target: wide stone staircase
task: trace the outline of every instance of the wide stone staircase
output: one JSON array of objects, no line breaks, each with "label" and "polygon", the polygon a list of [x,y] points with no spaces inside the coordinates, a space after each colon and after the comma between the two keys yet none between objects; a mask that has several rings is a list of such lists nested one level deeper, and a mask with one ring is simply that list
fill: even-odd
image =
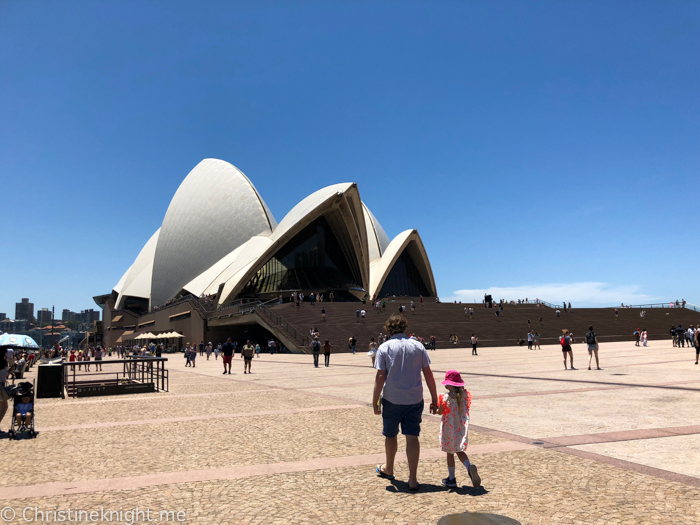
[{"label": "wide stone staircase", "polygon": [[[397,298],[395,302],[387,301],[385,310],[378,312],[372,307],[358,302],[346,302],[302,303],[299,313],[291,303],[273,306],[271,310],[297,331],[308,336],[313,328],[318,328],[321,341],[329,339],[335,352],[350,352],[347,342],[351,335],[358,340],[357,351],[366,352],[371,336],[377,339],[380,333],[385,333],[383,326],[390,314],[398,313],[400,304],[406,306],[405,315],[408,321],[407,333],[413,333],[427,340],[432,335],[436,336],[438,349],[452,345],[450,336],[457,335],[460,346],[468,346],[472,332],[478,336],[480,346],[501,346],[516,345],[519,337],[526,340],[529,327],[540,333],[540,344],[557,344],[563,328],[572,331],[577,342],[581,342],[592,324],[600,342],[634,340],[633,332],[639,328],[648,330],[649,340],[670,339],[670,325],[679,326],[700,325],[700,313],[686,308],[620,308],[617,321],[613,308],[574,309],[557,317],[555,308],[537,307],[533,304],[505,305],[500,317],[496,317],[494,308],[485,308],[483,304],[447,303],[425,302],[423,306],[415,299],[415,315],[410,310],[411,298]],[[365,323],[356,322],[356,310],[366,309]],[[465,307],[474,307],[474,319],[470,319],[464,312]],[[321,308],[326,309],[326,321],[322,321]],[[646,316],[643,320],[639,313],[646,309]]]}]

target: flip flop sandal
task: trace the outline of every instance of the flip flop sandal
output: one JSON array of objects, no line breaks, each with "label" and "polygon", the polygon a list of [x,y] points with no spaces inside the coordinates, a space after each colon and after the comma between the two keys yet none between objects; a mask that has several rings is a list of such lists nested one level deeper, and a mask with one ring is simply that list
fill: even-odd
[{"label": "flip flop sandal", "polygon": [[391,480],[395,480],[395,476],[384,473],[381,469],[381,465],[377,465],[376,469],[375,470],[379,477]]}]

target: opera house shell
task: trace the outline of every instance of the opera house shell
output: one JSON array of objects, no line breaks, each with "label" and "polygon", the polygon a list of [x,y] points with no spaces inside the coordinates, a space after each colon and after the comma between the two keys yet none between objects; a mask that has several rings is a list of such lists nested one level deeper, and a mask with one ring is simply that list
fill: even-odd
[{"label": "opera house shell", "polygon": [[263,199],[249,179],[233,165],[219,159],[204,159],[188,174],[173,197],[160,227],[150,238],[110,294],[95,299],[115,314],[122,312],[137,318],[186,296],[211,296],[210,307],[216,309],[241,300],[269,300],[283,295],[286,301],[292,291],[329,295],[332,291],[336,301],[352,301],[389,296],[436,297],[437,293],[429,260],[418,232],[413,229],[404,231],[391,240],[372,213],[361,200],[357,183],[335,184],[316,191],[297,204],[278,224]]}]

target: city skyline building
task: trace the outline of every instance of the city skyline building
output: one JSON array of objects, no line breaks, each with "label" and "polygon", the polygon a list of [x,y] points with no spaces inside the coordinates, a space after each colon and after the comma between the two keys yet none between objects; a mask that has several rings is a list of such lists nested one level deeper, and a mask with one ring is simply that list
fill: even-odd
[{"label": "city skyline building", "polygon": [[43,308],[38,310],[36,316],[38,325],[45,323],[50,323],[53,319],[52,311],[47,308]]},{"label": "city skyline building", "polygon": [[30,321],[34,320],[34,303],[30,303],[28,298],[22,298],[20,303],[15,303],[15,320],[20,320],[22,319]]}]

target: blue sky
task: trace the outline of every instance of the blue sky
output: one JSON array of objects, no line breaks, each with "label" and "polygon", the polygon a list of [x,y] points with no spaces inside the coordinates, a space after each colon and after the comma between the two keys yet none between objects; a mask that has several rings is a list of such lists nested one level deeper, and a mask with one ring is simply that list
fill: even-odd
[{"label": "blue sky", "polygon": [[3,192],[3,244],[13,246],[0,260],[0,311],[14,317],[14,303],[27,296],[39,307],[82,309],[94,307],[91,296],[109,292],[162,221],[169,202],[183,178],[202,158],[217,157],[237,165],[253,182],[279,221],[304,196],[330,183],[357,181],[363,198],[391,237],[408,228],[418,228],[430,256],[441,297],[472,300],[490,288],[509,298],[529,296],[578,306],[683,299],[700,305],[697,228],[700,152],[700,2],[159,2],[95,2],[0,2],[0,186]]}]

